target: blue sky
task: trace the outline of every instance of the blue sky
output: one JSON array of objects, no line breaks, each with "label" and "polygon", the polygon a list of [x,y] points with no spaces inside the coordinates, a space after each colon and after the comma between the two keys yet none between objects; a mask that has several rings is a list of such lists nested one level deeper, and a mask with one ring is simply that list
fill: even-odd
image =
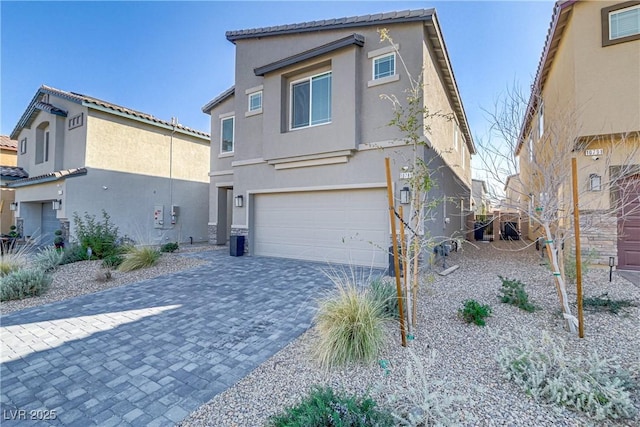
[{"label": "blue sky", "polygon": [[490,109],[501,93],[515,82],[526,89],[534,78],[553,10],[553,1],[383,1],[243,2],[239,1],[163,2],[14,2],[4,0],[0,2],[1,36],[1,134],[10,134],[39,86],[45,84],[64,90],[86,94],[167,120],[175,116],[183,125],[210,132],[209,117],[201,112],[201,107],[234,83],[234,45],[225,39],[226,31],[398,10],[435,7],[474,139],[484,137],[489,129],[483,109]]}]

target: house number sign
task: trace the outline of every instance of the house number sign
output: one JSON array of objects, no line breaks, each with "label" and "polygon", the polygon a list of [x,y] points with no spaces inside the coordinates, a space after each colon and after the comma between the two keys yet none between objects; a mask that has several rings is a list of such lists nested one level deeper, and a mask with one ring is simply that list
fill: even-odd
[{"label": "house number sign", "polygon": [[599,149],[589,149],[585,150],[585,156],[594,156],[603,155],[603,149],[601,148]]}]

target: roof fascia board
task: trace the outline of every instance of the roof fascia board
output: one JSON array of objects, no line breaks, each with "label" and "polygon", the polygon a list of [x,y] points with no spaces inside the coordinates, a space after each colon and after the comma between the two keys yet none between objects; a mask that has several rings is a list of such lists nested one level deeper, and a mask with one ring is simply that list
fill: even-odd
[{"label": "roof fascia board", "polygon": [[209,142],[211,138],[198,134],[176,127],[162,123],[155,122],[150,120],[108,108],[108,107],[101,106],[91,102],[83,101],[82,105],[94,110],[136,121],[156,127],[173,131],[186,135],[199,138],[205,141]]},{"label": "roof fascia board", "polygon": [[254,72],[256,76],[263,76],[268,73],[314,58],[353,45],[361,47],[364,46],[365,41],[365,37],[354,32],[352,35],[345,37],[291,56],[260,67],[255,68]]},{"label": "roof fascia board", "polygon": [[235,86],[232,86],[210,101],[202,107],[202,112],[206,114],[210,114],[211,110],[218,105],[235,94]]}]

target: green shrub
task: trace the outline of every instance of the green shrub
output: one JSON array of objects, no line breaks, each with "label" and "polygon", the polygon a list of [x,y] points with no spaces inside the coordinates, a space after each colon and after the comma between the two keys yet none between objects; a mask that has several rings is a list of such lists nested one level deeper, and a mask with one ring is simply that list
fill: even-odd
[{"label": "green shrub", "polygon": [[172,243],[167,243],[161,246],[160,251],[163,252],[167,253],[168,252],[172,253],[180,248],[177,242],[175,243],[170,242]]},{"label": "green shrub", "polygon": [[585,359],[573,354],[566,354],[564,342],[553,340],[545,333],[541,340],[530,338],[518,343],[511,343],[501,349],[497,357],[498,364],[507,378],[513,381],[528,394],[537,399],[543,399],[549,402],[565,406],[571,409],[583,412],[598,420],[609,418],[616,419],[633,417],[636,411],[630,396],[630,377],[614,359],[603,359],[598,357],[597,353],[592,353]]},{"label": "green shrub", "polygon": [[48,272],[55,270],[61,263],[64,256],[64,252],[53,247],[46,247],[39,250],[35,255],[33,261],[36,267],[43,270],[43,271]]},{"label": "green shrub", "polygon": [[604,293],[597,297],[588,297],[583,299],[583,304],[585,308],[594,311],[607,311],[613,314],[617,314],[624,308],[633,307],[638,306],[633,301],[624,299],[620,300],[613,300],[609,298],[608,293]]},{"label": "green shrub", "polygon": [[360,397],[335,392],[331,387],[322,387],[316,386],[311,391],[299,404],[285,409],[284,414],[273,416],[269,421],[269,426],[278,427],[322,427],[329,426],[360,427],[377,426],[382,427],[395,425],[390,413],[376,408],[376,402],[369,397]]},{"label": "green shrub", "polygon": [[[565,279],[566,278],[568,283],[576,283],[577,277],[577,264],[575,256],[575,252],[569,251],[565,257],[564,262]],[[589,250],[586,254],[582,254],[582,258],[581,269],[583,276],[587,274],[590,266],[595,258],[598,256],[598,252],[595,250]]]},{"label": "green shrub", "polygon": [[505,278],[501,276],[498,276],[502,282],[502,286],[501,290],[502,295],[500,298],[501,302],[510,304],[528,312],[532,312],[535,311],[535,306],[528,301],[528,295],[524,289],[524,284],[518,280]]},{"label": "green shrub", "polygon": [[20,269],[12,272],[7,275],[0,278],[0,301],[4,301],[27,298],[25,297],[37,296],[45,292],[52,282],[52,277],[40,269]]},{"label": "green shrub", "polygon": [[464,303],[464,307],[458,311],[459,315],[468,323],[474,323],[479,326],[485,326],[486,323],[484,319],[490,316],[492,312],[491,306],[481,304],[475,300],[466,300]]},{"label": "green shrub", "polygon": [[105,256],[116,252],[116,243],[118,239],[118,228],[111,223],[109,215],[103,209],[102,214],[102,221],[97,221],[95,215],[90,215],[85,212],[84,219],[79,216],[77,212],[74,212],[73,217],[75,226],[76,238],[86,254],[87,249],[92,248],[92,258],[101,259]]},{"label": "green shrub", "polygon": [[71,244],[66,246],[63,251],[63,255],[61,260],[60,265],[64,265],[81,261],[88,259],[87,254],[86,248],[84,248],[80,245],[76,243]]},{"label": "green shrub", "polygon": [[385,340],[383,325],[386,319],[383,313],[384,308],[382,303],[374,297],[368,289],[359,289],[347,280],[339,278],[331,278],[336,286],[335,290],[329,293],[319,301],[319,309],[316,315],[315,320],[319,336],[313,351],[321,366],[328,368],[355,362],[369,363],[374,361]]},{"label": "green shrub", "polygon": [[122,255],[118,254],[111,254],[104,257],[101,264],[103,268],[116,268],[120,266],[126,258]]},{"label": "green shrub", "polygon": [[393,319],[399,319],[398,297],[396,285],[392,283],[383,281],[382,279],[376,279],[371,282],[371,290],[372,296],[375,300],[379,301],[382,306],[382,313],[386,318]]},{"label": "green shrub", "polygon": [[124,261],[118,267],[119,271],[126,272],[142,268],[146,268],[156,264],[161,255],[160,251],[154,248],[148,247],[143,247],[139,248],[133,248],[125,257]]}]

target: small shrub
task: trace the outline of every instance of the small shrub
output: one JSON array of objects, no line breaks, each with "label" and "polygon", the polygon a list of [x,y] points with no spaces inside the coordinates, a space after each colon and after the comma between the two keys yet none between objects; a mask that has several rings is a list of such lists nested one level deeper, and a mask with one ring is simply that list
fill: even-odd
[{"label": "small shrub", "polygon": [[379,301],[382,307],[382,313],[386,318],[393,319],[399,319],[398,296],[396,286],[390,282],[386,282],[381,279],[376,279],[371,282],[371,290],[372,296],[375,300]]},{"label": "small shrub", "polygon": [[629,300],[613,300],[609,298],[608,293],[604,293],[597,297],[588,297],[583,299],[583,304],[585,308],[595,311],[607,311],[613,314],[618,314],[621,309],[638,306],[633,301]]},{"label": "small shrub", "polygon": [[52,282],[52,277],[40,269],[20,269],[0,278],[0,301],[5,301],[18,299],[22,299],[28,297],[37,296],[45,292]]},{"label": "small shrub", "polygon": [[111,223],[110,217],[103,209],[102,214],[102,221],[99,222],[94,215],[89,215],[86,211],[83,219],[75,211],[73,216],[75,227],[76,237],[80,245],[86,253],[87,249],[91,247],[94,258],[101,259],[107,255],[115,252],[116,248],[116,242],[118,239],[118,228]]},{"label": "small shrub", "polygon": [[143,247],[139,248],[133,248],[126,256],[123,262],[118,267],[119,271],[126,272],[142,268],[150,267],[156,264],[161,255],[160,251],[154,248],[148,247]]},{"label": "small shrub", "polygon": [[36,267],[46,272],[50,272],[56,269],[60,265],[62,261],[64,256],[64,252],[53,247],[46,247],[39,250],[34,257],[33,261]]},{"label": "small shrub", "polygon": [[[564,260],[564,265],[565,277],[568,283],[576,283],[577,277],[577,264],[575,256],[575,252],[569,251]],[[589,270],[589,268],[593,261],[597,258],[598,254],[597,250],[591,250],[582,255],[581,271],[583,276],[587,274]]]},{"label": "small shrub", "polygon": [[464,307],[458,311],[459,315],[468,323],[474,323],[479,326],[485,326],[486,323],[484,319],[490,316],[492,312],[491,306],[481,304],[475,300],[466,300],[464,303]]},{"label": "small shrub", "polygon": [[362,427],[377,426],[382,427],[394,425],[392,416],[386,411],[377,409],[375,401],[369,397],[360,397],[335,392],[331,387],[322,387],[316,386],[311,391],[299,404],[286,408],[283,414],[271,417],[268,425],[275,427],[323,427],[327,426]]},{"label": "small shrub", "polygon": [[120,266],[124,260],[126,258],[122,255],[118,254],[111,254],[106,256],[105,256],[102,261],[102,267],[107,268],[116,268]]},{"label": "small shrub", "polygon": [[112,278],[112,274],[111,270],[103,268],[100,268],[96,273],[96,280],[99,282],[107,282],[111,280]]},{"label": "small shrub", "polygon": [[545,333],[541,340],[529,338],[519,343],[512,343],[502,348],[497,357],[500,368],[508,379],[512,380],[529,395],[536,399],[541,399],[582,412],[598,420],[628,418],[634,417],[636,411],[630,396],[629,376],[614,359],[602,359],[595,353],[590,354],[586,359],[565,353],[564,342],[554,341]]},{"label": "small shrub", "polygon": [[171,243],[167,243],[161,246],[160,251],[165,253],[169,252],[172,253],[179,249],[179,246],[177,242],[176,243],[170,242]]},{"label": "small shrub", "polygon": [[524,289],[524,284],[518,280],[505,278],[501,276],[498,276],[502,282],[502,286],[501,290],[502,295],[500,298],[501,302],[510,304],[528,312],[532,312],[535,311],[535,306],[528,301],[528,295]]},{"label": "small shrub", "polygon": [[337,287],[319,302],[319,309],[316,315],[315,320],[319,336],[313,351],[321,366],[328,368],[355,362],[371,363],[376,357],[385,340],[383,325],[386,320],[383,310],[383,304],[375,298],[368,289],[358,289],[355,284],[336,277],[331,277]]},{"label": "small shrub", "polygon": [[86,249],[76,243],[66,246],[63,251],[63,256],[59,265],[63,265],[83,261],[88,259]]}]

